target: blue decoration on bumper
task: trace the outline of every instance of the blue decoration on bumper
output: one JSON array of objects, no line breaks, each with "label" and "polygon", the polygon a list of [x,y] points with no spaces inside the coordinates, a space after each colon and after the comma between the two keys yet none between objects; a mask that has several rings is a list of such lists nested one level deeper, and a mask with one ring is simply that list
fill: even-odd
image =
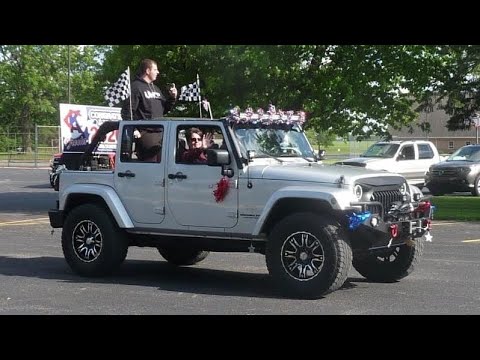
[{"label": "blue decoration on bumper", "polygon": [[352,213],[351,215],[347,215],[347,216],[349,220],[349,229],[351,230],[355,230],[364,222],[372,216],[371,212],[367,211],[366,212],[360,213]]}]

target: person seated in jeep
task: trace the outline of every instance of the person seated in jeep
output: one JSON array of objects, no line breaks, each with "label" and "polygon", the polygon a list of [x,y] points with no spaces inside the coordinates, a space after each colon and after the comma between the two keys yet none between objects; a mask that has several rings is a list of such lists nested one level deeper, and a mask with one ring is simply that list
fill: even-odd
[{"label": "person seated in jeep", "polygon": [[181,157],[182,162],[192,163],[197,164],[205,164],[207,161],[206,153],[206,149],[209,148],[214,144],[213,139],[213,134],[209,133],[203,134],[202,130],[196,127],[192,127],[187,130],[185,135],[188,143],[188,149],[185,149]]}]

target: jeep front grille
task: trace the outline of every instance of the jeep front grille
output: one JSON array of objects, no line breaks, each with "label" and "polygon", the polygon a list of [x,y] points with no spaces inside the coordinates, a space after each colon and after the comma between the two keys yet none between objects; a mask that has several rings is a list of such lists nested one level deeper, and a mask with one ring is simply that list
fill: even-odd
[{"label": "jeep front grille", "polygon": [[432,173],[435,176],[453,176],[457,175],[458,171],[455,169],[444,169],[440,170],[433,170]]},{"label": "jeep front grille", "polygon": [[[402,201],[403,197],[399,190],[386,190],[384,191],[374,191],[371,197],[371,201],[379,202],[383,205],[384,212],[388,211],[393,203],[398,201]],[[368,210],[375,214],[380,214],[381,212],[380,206],[372,204],[367,206]]]}]

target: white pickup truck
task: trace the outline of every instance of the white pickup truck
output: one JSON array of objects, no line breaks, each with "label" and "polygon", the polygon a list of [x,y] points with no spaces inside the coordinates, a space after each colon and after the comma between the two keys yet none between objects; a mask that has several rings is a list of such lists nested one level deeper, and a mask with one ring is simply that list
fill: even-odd
[{"label": "white pickup truck", "polygon": [[430,166],[443,160],[434,144],[430,141],[418,140],[413,140],[409,141],[400,141],[378,142],[371,146],[358,158],[351,158],[335,163],[341,165],[347,165],[364,167],[368,169],[379,170],[383,170],[403,175],[407,180],[411,184],[422,188],[425,183],[425,176]]}]

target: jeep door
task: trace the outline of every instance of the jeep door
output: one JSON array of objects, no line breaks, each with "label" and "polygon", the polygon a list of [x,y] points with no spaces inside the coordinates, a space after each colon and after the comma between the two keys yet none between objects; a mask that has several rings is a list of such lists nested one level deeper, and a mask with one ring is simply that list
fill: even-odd
[{"label": "jeep door", "polygon": [[120,126],[120,145],[117,150],[114,181],[116,190],[132,221],[141,224],[160,224],[165,218],[165,189],[164,185],[165,171],[165,146],[163,146],[163,138],[164,128],[161,124],[143,120],[132,125],[128,122],[123,122]]},{"label": "jeep door", "polygon": [[[219,228],[233,228],[237,223],[238,196],[236,187],[238,176],[238,171],[232,156],[232,150],[228,141],[224,141],[226,133],[222,123],[211,121],[194,122],[185,121],[170,127],[169,134],[169,139],[175,139],[175,144],[169,148],[175,147],[175,153],[169,155],[169,162],[167,166],[166,190],[167,194],[167,213],[172,215],[177,224],[188,226]],[[197,140],[201,142],[203,137],[209,140],[213,135],[212,143],[207,144],[213,148],[218,148],[228,150],[231,157],[230,168],[234,171],[234,176],[228,179],[229,184],[227,194],[221,201],[217,202],[214,195],[214,191],[222,177],[222,167],[208,166],[205,161],[205,154],[202,155],[200,150],[196,152],[192,149],[197,146]]]}]

